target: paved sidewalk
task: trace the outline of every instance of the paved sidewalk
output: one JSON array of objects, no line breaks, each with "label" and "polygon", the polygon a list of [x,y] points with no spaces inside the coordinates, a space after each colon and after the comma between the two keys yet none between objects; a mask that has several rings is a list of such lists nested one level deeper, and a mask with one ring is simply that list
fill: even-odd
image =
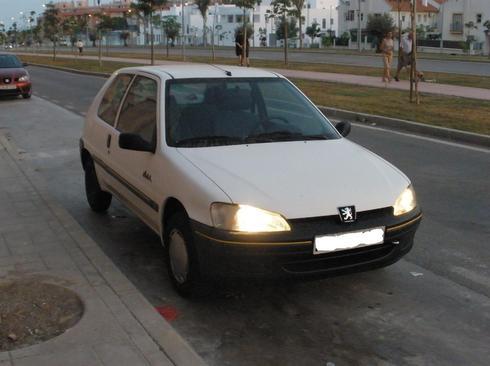
[{"label": "paved sidewalk", "polygon": [[[399,82],[393,81],[389,83],[382,82],[381,77],[364,76],[347,74],[331,73],[283,69],[272,69],[270,70],[281,74],[289,78],[296,78],[310,80],[340,83],[376,87],[399,90],[409,90],[410,86],[409,82],[403,80]],[[490,89],[467,87],[454,85],[423,82],[419,82],[419,91],[423,93],[470,98],[484,100],[490,100]],[[129,63],[142,64],[150,64],[150,59],[143,59],[112,57],[102,57],[103,60],[108,61]],[[72,55],[57,55],[58,58],[76,59],[98,60],[97,56],[83,56],[82,58]],[[160,65],[182,63],[184,62],[156,60],[156,64]],[[18,55],[32,55],[37,56],[52,57],[52,55],[46,54],[36,54],[19,52]]]},{"label": "paved sidewalk", "polygon": [[84,305],[84,313],[80,322],[57,337],[43,343],[7,352],[0,352],[0,366],[87,366],[193,365],[204,365],[203,361],[161,316],[153,308],[132,284],[115,266],[69,214],[50,197],[44,182],[28,164],[20,160],[14,147],[0,131],[0,284],[19,279],[32,279],[65,287],[78,294]]}]

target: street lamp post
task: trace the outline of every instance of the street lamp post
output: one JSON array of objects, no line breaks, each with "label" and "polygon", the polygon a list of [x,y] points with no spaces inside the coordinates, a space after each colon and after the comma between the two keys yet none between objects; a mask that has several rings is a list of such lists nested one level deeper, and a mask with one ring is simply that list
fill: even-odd
[{"label": "street lamp post", "polygon": [[361,52],[361,0],[358,0],[358,31],[357,33],[358,51]]},{"label": "street lamp post", "polygon": [[182,26],[182,33],[181,37],[182,43],[181,41],[182,51],[182,58],[184,62],[185,60],[185,33],[184,14],[184,0],[181,0],[181,8]]},{"label": "street lamp post", "polygon": [[99,68],[102,68],[102,33],[100,28],[100,24],[101,18],[100,16],[102,12],[101,9],[100,4],[100,0],[96,0],[98,1],[99,15],[99,20],[97,23],[99,29],[97,30],[98,36],[99,34],[98,54]]}]

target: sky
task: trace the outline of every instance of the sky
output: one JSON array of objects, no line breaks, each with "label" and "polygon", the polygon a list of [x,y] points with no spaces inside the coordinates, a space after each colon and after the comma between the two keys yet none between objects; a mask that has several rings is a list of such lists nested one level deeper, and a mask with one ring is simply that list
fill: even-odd
[{"label": "sky", "polygon": [[[28,13],[33,10],[39,14],[43,12],[43,8],[42,5],[51,1],[49,0],[0,0],[0,22],[4,23],[7,29],[13,22],[11,19],[13,16],[19,27],[22,27],[24,23],[20,14],[20,12]],[[102,0],[101,3],[106,3],[111,2],[108,0]],[[89,3],[92,4],[94,0],[89,0]]]}]

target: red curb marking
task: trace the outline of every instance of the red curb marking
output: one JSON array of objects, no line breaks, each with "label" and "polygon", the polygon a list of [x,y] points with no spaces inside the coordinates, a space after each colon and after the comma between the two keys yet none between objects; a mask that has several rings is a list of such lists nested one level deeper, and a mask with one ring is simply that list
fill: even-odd
[{"label": "red curb marking", "polygon": [[155,307],[155,308],[159,314],[163,316],[168,322],[172,321],[176,319],[178,315],[178,313],[177,309],[171,306],[158,306],[160,307]]}]

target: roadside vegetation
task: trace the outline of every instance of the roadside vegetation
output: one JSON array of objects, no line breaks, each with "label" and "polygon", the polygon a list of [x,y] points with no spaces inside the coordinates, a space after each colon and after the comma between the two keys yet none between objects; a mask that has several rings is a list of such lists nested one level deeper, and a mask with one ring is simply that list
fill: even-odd
[{"label": "roadside vegetation", "polygon": [[[377,115],[403,119],[434,125],[490,135],[490,102],[465,98],[452,97],[421,94],[422,103],[418,105],[408,103],[408,92],[402,91],[343,84],[294,79],[293,82],[318,105]],[[23,62],[75,69],[96,72],[112,72],[120,68],[134,66],[134,63],[112,62],[104,61],[101,70],[97,60],[71,59],[65,59],[59,58],[55,61],[43,56],[20,56]]]},{"label": "roadside vegetation", "polygon": [[[363,67],[344,65],[291,62],[286,67],[283,61],[275,60],[252,60],[252,66],[263,68],[288,69],[306,71],[310,71],[334,73],[381,77],[383,70],[381,67]],[[424,72],[425,79],[430,82],[453,85],[490,89],[490,77],[469,75],[431,72]],[[140,53],[104,52],[104,56],[137,59],[146,59],[145,54]],[[211,57],[195,56],[186,56],[186,62],[211,63]],[[229,65],[236,65],[237,62],[235,58],[216,57],[214,63]],[[182,61],[181,55],[171,55],[167,57],[160,54],[155,54],[155,58],[159,60],[174,61]],[[401,73],[400,79],[404,80],[408,80],[408,72],[406,71]],[[97,56],[96,51],[86,50],[84,55]],[[63,51],[64,54],[73,54],[73,52],[67,51]],[[396,68],[396,59],[393,66]],[[393,68],[393,73],[397,70]],[[58,54],[62,54],[59,50]]]}]

